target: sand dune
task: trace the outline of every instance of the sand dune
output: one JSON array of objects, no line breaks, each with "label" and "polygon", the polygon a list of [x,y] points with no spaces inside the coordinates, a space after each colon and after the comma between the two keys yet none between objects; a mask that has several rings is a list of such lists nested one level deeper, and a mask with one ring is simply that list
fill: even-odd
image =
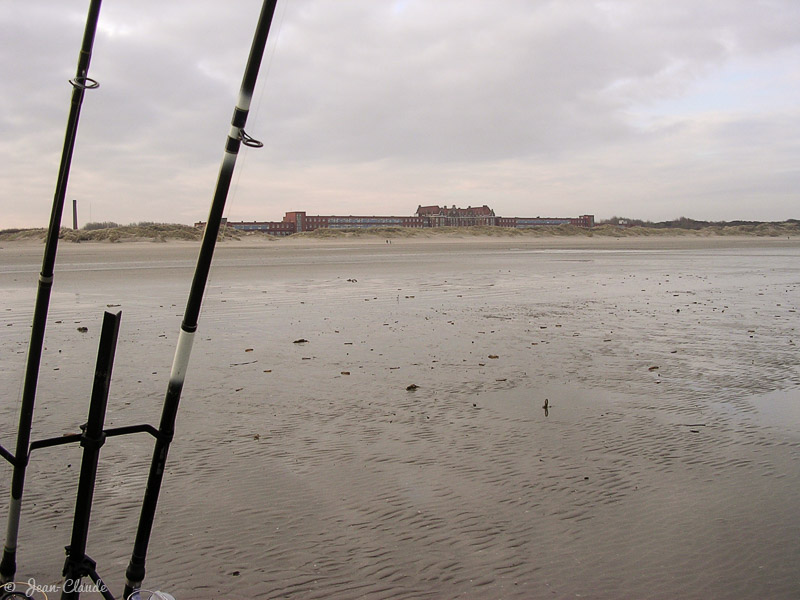
[{"label": "sand dune", "polygon": [[[697,229],[642,227],[621,227],[609,225],[599,225],[591,229],[566,225],[518,229],[482,226],[468,227],[413,228],[381,227],[361,229],[323,229],[295,234],[290,238],[315,239],[409,238],[414,239],[469,238],[553,238],[566,237],[589,238],[594,236],[620,238],[643,237],[716,237],[720,236],[775,237],[800,237],[800,224],[796,220],[781,223],[760,223],[732,225],[711,225]],[[62,228],[60,238],[69,242],[137,242],[145,241],[164,242],[170,240],[199,240],[202,234],[201,230],[186,225],[166,224],[149,224],[122,226],[91,230],[74,230]],[[46,234],[45,229],[0,229],[0,241],[43,240]],[[281,239],[256,232],[242,232],[223,226],[220,235],[220,240],[257,239],[277,240]]]}]

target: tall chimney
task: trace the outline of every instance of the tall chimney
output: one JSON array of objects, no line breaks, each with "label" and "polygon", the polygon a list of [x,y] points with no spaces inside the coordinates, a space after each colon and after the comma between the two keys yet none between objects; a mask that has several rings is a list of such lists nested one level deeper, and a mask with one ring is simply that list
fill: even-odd
[{"label": "tall chimney", "polygon": [[73,230],[78,230],[77,204],[77,200],[73,199]]}]

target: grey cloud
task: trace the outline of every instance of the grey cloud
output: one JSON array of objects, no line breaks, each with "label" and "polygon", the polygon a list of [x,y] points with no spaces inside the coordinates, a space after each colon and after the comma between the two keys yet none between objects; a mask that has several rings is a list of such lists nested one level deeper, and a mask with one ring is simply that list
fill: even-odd
[{"label": "grey cloud", "polygon": [[[573,175],[595,183],[594,209],[599,215],[617,213],[622,197],[650,196],[661,199],[641,207],[644,212],[691,194],[695,206],[731,189],[722,172],[747,173],[748,181],[773,195],[761,205],[766,215],[787,215],[787,187],[796,181],[798,114],[741,114],[709,109],[705,115],[658,114],[665,100],[685,98],[699,84],[744,59],[756,65],[800,55],[800,6],[795,0],[641,1],[425,0],[280,0],[270,45],[247,130],[267,145],[249,161],[243,202],[314,202],[315,197],[346,199],[348,186],[365,206],[426,195],[430,202],[480,201],[481,190],[502,189],[507,213],[528,208],[531,198],[569,210],[585,206],[590,190],[569,180]],[[86,97],[70,192],[106,208],[110,220],[185,220],[184,215],[204,216],[208,194],[199,193],[197,181],[213,181],[259,6],[257,1],[104,2],[92,69],[102,88]],[[87,2],[12,1],[0,17],[0,33],[8,50],[0,55],[0,73],[8,91],[0,96],[0,202],[11,225],[41,218],[14,205],[17,195],[35,189],[36,203],[48,201],[43,191],[52,187],[69,102],[67,79],[73,75]],[[706,144],[728,147],[703,170],[686,150]],[[681,183],[682,193],[669,192],[663,164],[697,178]],[[763,152],[755,165],[745,150],[754,138]],[[379,185],[383,179],[408,187],[389,193]],[[337,172],[335,189],[326,187],[322,173]],[[533,180],[530,173],[556,174]],[[472,185],[456,185],[469,174]],[[707,211],[722,210],[711,201]]]}]

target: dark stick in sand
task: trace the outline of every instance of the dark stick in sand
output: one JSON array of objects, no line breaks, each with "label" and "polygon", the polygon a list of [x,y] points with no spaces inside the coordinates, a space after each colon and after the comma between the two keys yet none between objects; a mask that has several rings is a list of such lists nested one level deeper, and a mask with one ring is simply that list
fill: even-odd
[{"label": "dark stick in sand", "polygon": [[144,581],[146,555],[169,446],[174,434],[175,421],[209,271],[240,144],[257,147],[261,145],[246,134],[244,128],[277,0],[264,0],[239,94],[239,98],[234,112],[207,224],[205,230],[180,332],[163,408],[159,429],[159,436],[155,445],[132,556],[126,572],[126,583],[124,597],[128,597]]},{"label": "dark stick in sand", "polygon": [[[85,90],[98,87],[98,83],[88,77],[91,54],[102,0],[92,0],[88,12],[76,75],[70,82],[73,87],[71,103],[54,198],[35,304],[31,335],[22,394],[16,449],[12,462],[13,466],[12,484],[6,538],[2,559],[0,563],[0,582],[12,581],[16,571],[16,552],[23,490],[30,449],[30,438],[39,372],[59,235],[64,203],[81,108]],[[4,453],[5,458],[12,458]]]}]

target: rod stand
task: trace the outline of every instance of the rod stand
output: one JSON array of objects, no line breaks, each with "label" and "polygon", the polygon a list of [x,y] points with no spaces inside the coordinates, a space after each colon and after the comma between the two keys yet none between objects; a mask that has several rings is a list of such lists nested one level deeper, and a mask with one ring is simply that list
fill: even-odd
[{"label": "rod stand", "polygon": [[67,557],[63,574],[66,578],[69,572],[71,579],[66,579],[62,591],[62,600],[74,598],[78,598],[81,590],[80,578],[84,577],[89,577],[95,585],[93,591],[97,591],[107,600],[116,600],[106,585],[96,571],[96,561],[95,561],[83,553],[80,559],[72,554],[70,546],[65,547]]},{"label": "rod stand", "polygon": [[12,466],[16,466],[17,462],[16,458],[11,452],[1,445],[0,446],[0,456],[8,461]]},{"label": "rod stand", "polygon": [[76,556],[72,551],[70,546],[66,546],[65,550],[67,558],[65,564],[62,574],[65,578],[68,574],[80,577],[89,576],[91,572],[96,572],[96,562],[84,553],[80,553],[80,556]]},{"label": "rod stand", "polygon": [[[73,524],[71,543],[66,547],[67,557],[63,571],[64,583],[62,590],[62,600],[78,600],[81,589],[81,578],[90,576],[96,584],[99,579],[95,569],[96,563],[85,554],[88,535],[90,517],[100,451],[107,437],[103,429],[115,352],[121,317],[121,312],[114,314],[105,311],[103,322],[87,423],[81,426],[80,444],[83,448],[83,452]],[[114,596],[108,596],[100,589],[101,594],[106,598]]]}]

